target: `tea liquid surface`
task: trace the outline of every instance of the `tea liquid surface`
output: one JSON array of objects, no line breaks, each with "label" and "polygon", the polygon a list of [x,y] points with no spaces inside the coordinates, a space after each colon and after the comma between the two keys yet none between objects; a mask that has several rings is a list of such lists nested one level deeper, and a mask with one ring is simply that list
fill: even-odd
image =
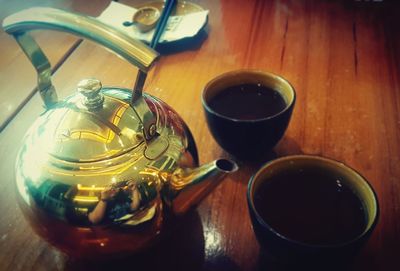
[{"label": "tea liquid surface", "polygon": [[256,209],[265,222],[273,228],[277,232],[290,239],[313,245],[331,245],[341,243],[355,238],[365,230],[367,221],[362,202],[345,183],[321,170],[317,171],[309,169],[294,169],[285,172],[266,181],[261,183],[254,196],[254,202]]},{"label": "tea liquid surface", "polygon": [[210,100],[209,105],[214,111],[222,115],[235,119],[248,120],[261,119],[275,115],[285,109],[286,104],[283,98],[279,92],[275,90],[262,85],[254,84],[242,84],[227,88],[223,90]]}]

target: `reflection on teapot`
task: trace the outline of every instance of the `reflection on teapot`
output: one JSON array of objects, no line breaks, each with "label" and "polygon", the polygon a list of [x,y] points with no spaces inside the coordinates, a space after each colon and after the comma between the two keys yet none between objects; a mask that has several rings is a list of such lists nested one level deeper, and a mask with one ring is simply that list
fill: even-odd
[{"label": "reflection on teapot", "polygon": [[195,205],[214,187],[225,174],[237,170],[237,165],[229,160],[221,159],[199,167],[196,147],[191,134],[185,123],[173,109],[155,97],[141,93],[141,89],[130,90],[126,89],[102,87],[100,80],[87,79],[80,82],[77,88],[78,92],[59,102],[51,81],[50,64],[40,48],[26,31],[34,29],[50,29],[68,32],[90,39],[106,47],[135,65],[145,74],[157,57],[157,53],[143,44],[92,18],[50,8],[34,8],[19,12],[6,18],[3,24],[6,32],[13,35],[38,72],[38,89],[45,103],[46,109],[27,132],[16,161],[16,183],[21,208],[37,233],[55,246],[72,256],[81,257],[117,256],[138,251],[150,246],[161,233],[167,213],[182,214]]}]

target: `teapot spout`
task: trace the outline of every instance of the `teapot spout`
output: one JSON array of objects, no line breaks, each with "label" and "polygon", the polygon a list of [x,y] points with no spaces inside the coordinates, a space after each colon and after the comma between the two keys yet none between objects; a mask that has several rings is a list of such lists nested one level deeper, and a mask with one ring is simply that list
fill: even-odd
[{"label": "teapot spout", "polygon": [[214,188],[220,183],[225,175],[235,171],[239,168],[236,163],[230,160],[224,159],[219,159],[196,168],[178,168],[171,174],[162,176],[167,185],[167,190],[165,194],[165,201],[168,203],[175,214],[183,214],[193,206],[197,204]]}]

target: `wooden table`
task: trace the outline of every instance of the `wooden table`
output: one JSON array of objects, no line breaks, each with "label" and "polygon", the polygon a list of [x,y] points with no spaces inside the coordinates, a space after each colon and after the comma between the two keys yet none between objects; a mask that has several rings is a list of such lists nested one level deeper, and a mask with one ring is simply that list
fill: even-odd
[{"label": "wooden table", "polygon": [[[400,5],[393,1],[322,1],[204,0],[197,3],[209,10],[208,37],[188,47],[170,48],[163,55],[148,77],[146,91],[164,100],[180,114],[190,127],[196,141],[202,163],[221,157],[229,157],[213,140],[207,128],[200,101],[201,92],[206,82],[222,72],[243,68],[255,68],[277,73],[288,79],[296,89],[297,101],[290,125],[283,139],[273,150],[277,157],[305,153],[325,156],[342,161],[359,171],[369,180],[378,195],[380,203],[380,221],[370,240],[355,261],[352,270],[397,270],[400,266],[400,30]],[[1,112],[0,154],[2,158],[0,190],[0,270],[145,270],[261,270],[282,270],[281,266],[264,261],[251,227],[246,204],[246,191],[248,180],[260,165],[239,160],[240,170],[226,179],[199,207],[174,223],[164,241],[149,251],[135,257],[100,264],[75,261],[50,246],[33,233],[17,207],[14,189],[14,161],[24,133],[42,110],[42,102],[35,92],[35,74],[18,47],[5,33],[0,32],[0,74]],[[137,69],[87,40],[80,43],[72,36],[44,32],[37,34],[56,69],[53,81],[61,98],[73,93],[78,80],[89,77],[97,77],[103,84],[132,88]],[[52,5],[96,16],[107,6],[108,1],[48,1],[35,0],[30,5]],[[14,5],[0,14],[1,18],[22,7],[22,1],[15,1]],[[136,1],[122,1],[133,6]]]}]

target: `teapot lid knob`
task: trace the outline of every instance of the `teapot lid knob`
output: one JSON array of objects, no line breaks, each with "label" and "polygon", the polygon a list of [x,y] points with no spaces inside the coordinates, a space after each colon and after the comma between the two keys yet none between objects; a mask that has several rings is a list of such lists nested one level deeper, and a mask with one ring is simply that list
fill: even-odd
[{"label": "teapot lid knob", "polygon": [[79,82],[77,86],[77,88],[78,92],[84,96],[82,103],[84,105],[89,109],[87,110],[94,110],[102,106],[103,104],[104,98],[101,92],[102,85],[100,81],[100,80],[95,79],[91,78],[92,79],[84,79]]}]

